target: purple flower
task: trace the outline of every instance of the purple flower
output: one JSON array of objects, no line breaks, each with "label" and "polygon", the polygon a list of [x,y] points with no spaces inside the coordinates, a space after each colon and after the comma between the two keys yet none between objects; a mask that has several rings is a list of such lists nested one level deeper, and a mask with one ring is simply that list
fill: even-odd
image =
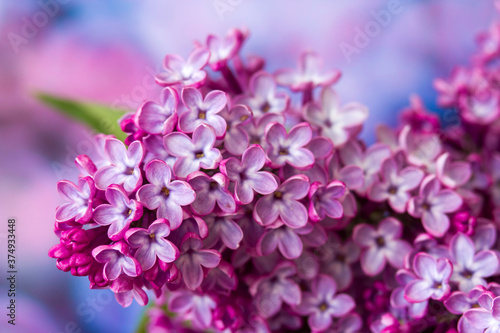
[{"label": "purple flower", "polygon": [[321,260],[327,264],[322,264],[322,272],[333,277],[339,290],[343,290],[351,285],[353,278],[353,273],[351,267],[354,263],[358,261],[360,254],[360,249],[351,239],[342,244],[338,236],[331,233],[325,244],[317,249],[316,252]]},{"label": "purple flower", "polygon": [[456,188],[465,184],[471,178],[472,172],[470,163],[458,161],[452,162],[449,153],[443,153],[436,161],[436,175],[440,182],[447,187],[452,188]]},{"label": "purple flower", "polygon": [[191,133],[201,124],[207,124],[213,127],[218,138],[222,138],[226,131],[226,122],[218,113],[223,110],[227,103],[227,98],[225,92],[218,90],[212,90],[206,95],[204,99],[200,91],[194,88],[184,88],[182,91],[182,100],[187,109],[179,116],[179,128],[182,132]]},{"label": "purple flower", "polygon": [[181,246],[181,254],[175,262],[176,265],[182,274],[182,277],[187,287],[192,290],[196,289],[201,285],[204,275],[202,266],[208,268],[213,268],[217,266],[221,259],[221,254],[215,250],[207,249],[202,249],[203,245],[201,240],[195,233],[187,233],[184,237]]},{"label": "purple flower", "polygon": [[159,219],[150,225],[148,229],[139,228],[135,228],[128,230],[125,237],[128,243],[133,248],[137,250],[134,256],[141,265],[142,269],[145,271],[151,268],[155,263],[157,258],[165,263],[171,263],[179,257],[179,251],[177,247],[165,238],[170,234],[170,228],[166,219]]},{"label": "purple flower", "polygon": [[231,29],[225,37],[221,38],[218,36],[212,35],[208,35],[206,42],[207,47],[210,52],[210,57],[208,63],[213,70],[216,71],[220,70],[222,68],[227,66],[227,62],[238,52],[242,44],[243,39],[241,30],[235,29]]},{"label": "purple flower", "polygon": [[194,201],[196,196],[194,191],[188,183],[179,180],[171,181],[172,177],[171,169],[165,162],[158,160],[153,160],[146,166],[145,171],[146,177],[150,184],[143,185],[137,192],[137,196],[138,200],[151,210],[157,209],[157,218],[166,218],[169,222],[171,229],[175,230],[180,226],[183,216],[183,212],[181,206],[186,206],[190,204]]},{"label": "purple flower", "polygon": [[186,320],[190,320],[196,329],[203,330],[210,327],[213,319],[212,311],[217,308],[217,303],[208,295],[184,290],[186,291],[180,291],[172,292],[168,302],[168,309],[174,313],[179,314]]},{"label": "purple flower", "polygon": [[449,247],[451,259],[453,263],[453,274],[449,280],[458,283],[460,291],[468,292],[473,288],[478,285],[486,286],[486,282],[484,278],[494,275],[496,272],[499,264],[499,260],[497,256],[493,251],[483,250],[476,253],[475,247],[473,241],[466,235],[459,232],[451,239]]},{"label": "purple flower", "polygon": [[278,313],[281,309],[283,302],[289,305],[294,306],[299,305],[301,301],[301,292],[300,288],[292,278],[292,277],[296,275],[296,266],[289,262],[280,262],[269,275],[262,276],[252,283],[249,290],[254,299],[258,312],[265,318],[269,318]]},{"label": "purple flower", "polygon": [[412,248],[408,242],[400,239],[402,234],[403,229],[401,223],[396,219],[391,217],[387,217],[380,222],[377,229],[367,224],[359,224],[354,228],[353,239],[362,249],[361,258],[361,266],[366,275],[373,276],[382,272],[385,267],[387,261],[395,268],[403,268],[405,257],[411,252]]},{"label": "purple flower", "polygon": [[428,233],[436,237],[442,237],[449,228],[450,222],[449,217],[445,214],[457,211],[463,203],[462,199],[457,193],[450,189],[446,189],[442,190],[438,179],[432,175],[428,175],[422,182],[418,196],[411,198],[408,204],[408,213],[414,217],[421,218],[423,226]]},{"label": "purple flower", "polygon": [[337,289],[335,281],[329,276],[320,274],[311,282],[311,292],[305,292],[299,305],[294,308],[299,314],[308,316],[308,323],[310,328],[314,331],[322,331],[327,329],[332,323],[332,318],[342,317],[351,311],[355,307],[355,303],[351,296],[344,294],[340,294],[336,295]]},{"label": "purple flower", "polygon": [[276,122],[283,124],[285,124],[285,120],[283,115],[279,114],[269,113],[261,117],[253,117],[251,121],[241,125],[243,129],[244,129],[248,136],[249,140],[249,144],[257,144],[261,146],[265,150],[267,147],[267,143],[265,139],[266,135],[266,130],[269,124]]},{"label": "purple flower", "polygon": [[135,192],[142,182],[142,176],[139,166],[143,158],[144,154],[143,144],[139,141],[135,141],[130,144],[127,152],[124,143],[114,138],[107,138],[105,144],[105,151],[107,159],[112,164],[99,168],[94,177],[96,186],[99,190],[106,190],[107,187],[112,184],[123,185],[123,187],[128,193]]},{"label": "purple flower", "polygon": [[283,92],[277,92],[276,83],[272,75],[263,71],[261,71],[253,75],[250,81],[249,88],[249,93],[238,98],[233,102],[236,104],[243,104],[248,105],[255,116],[261,116],[267,113],[281,113],[287,109],[289,101],[289,96]]},{"label": "purple flower", "polygon": [[258,251],[263,255],[269,255],[278,248],[281,254],[288,259],[294,259],[299,258],[303,250],[303,244],[301,239],[297,233],[297,229],[293,229],[286,226],[281,226],[277,228],[268,228],[261,237],[257,246]]},{"label": "purple flower", "polygon": [[478,286],[473,288],[467,293],[460,291],[455,291],[443,302],[449,312],[457,315],[462,314],[468,310],[472,308],[476,308],[478,304],[478,298],[487,290],[482,286]]},{"label": "purple flower", "polygon": [[173,171],[177,177],[185,178],[191,173],[197,171],[201,168],[208,169],[216,169],[221,158],[220,151],[214,147],[216,136],[213,128],[205,124],[200,124],[194,131],[191,139],[186,134],[177,132],[166,135],[164,139],[164,144],[169,154],[178,158],[174,165]]},{"label": "purple flower", "polygon": [[434,133],[429,133],[413,131],[409,125],[406,125],[401,131],[399,135],[399,145],[403,150],[405,152],[408,163],[419,167],[424,166],[433,171],[435,161],[442,151],[442,145],[438,135]]},{"label": "purple flower", "polygon": [[307,177],[302,175],[298,175],[289,178],[277,188],[274,192],[259,199],[256,204],[253,213],[254,219],[260,224],[264,226],[268,226],[274,223],[279,218],[288,226],[292,228],[299,228],[305,226],[308,220],[308,215],[307,210],[300,201],[308,194],[309,188],[309,182]]},{"label": "purple flower", "polygon": [[367,194],[370,200],[377,202],[388,200],[389,204],[393,210],[399,213],[404,213],[406,209],[407,204],[410,199],[410,191],[419,186],[424,176],[424,172],[417,167],[409,166],[402,169],[398,165],[394,158],[388,158],[382,163],[380,180],[375,180]]},{"label": "purple flower", "polygon": [[[362,169],[364,177],[360,180],[363,185],[359,187],[356,183],[356,192],[362,195],[364,195],[369,188],[378,177],[383,162],[392,155],[389,146],[378,143],[374,144],[364,151],[359,142],[354,141],[350,141],[340,148],[340,157],[345,166],[357,166]],[[351,177],[357,175],[351,173]],[[353,182],[351,178],[349,181]]]},{"label": "purple flower", "polygon": [[206,72],[201,69],[208,63],[210,56],[210,51],[199,47],[193,50],[186,61],[181,57],[177,55],[167,55],[164,60],[163,66],[166,71],[157,75],[155,79],[158,84],[162,86],[167,86],[179,84],[185,87],[198,87],[204,84],[206,77]]},{"label": "purple flower", "polygon": [[338,181],[333,181],[326,186],[322,185],[318,182],[313,183],[310,188],[309,193],[310,204],[309,207],[309,217],[311,220],[316,222],[322,220],[327,216],[331,218],[340,218],[343,214],[343,207],[337,199],[341,198],[345,193],[345,185]]},{"label": "purple flower", "polygon": [[417,278],[406,285],[405,290],[405,297],[409,302],[416,303],[422,302],[427,300],[430,298],[438,300],[444,299],[448,294],[450,290],[449,280],[453,270],[451,262],[446,258],[442,257],[436,260],[435,258],[425,253],[421,252],[416,255],[414,259],[413,266],[414,271]]},{"label": "purple flower", "polygon": [[223,212],[230,213],[235,212],[236,208],[236,204],[234,198],[228,190],[229,181],[227,177],[221,173],[218,173],[211,177],[202,172],[193,172],[188,176],[187,181],[196,193],[196,199],[192,202],[191,207],[196,214],[201,215],[206,215],[211,213],[214,209],[217,203],[220,208]]},{"label": "purple flower", "polygon": [[317,86],[328,86],[334,84],[340,77],[341,73],[337,70],[333,70],[326,73],[322,72],[322,59],[313,52],[304,52],[301,56],[298,63],[298,70],[290,69],[283,69],[276,72],[275,75],[277,82],[282,85],[290,87],[293,91],[310,90]]},{"label": "purple flower", "polygon": [[237,158],[233,157],[221,162],[220,169],[227,177],[235,183],[235,198],[238,203],[243,204],[248,204],[252,202],[254,197],[254,191],[260,194],[266,195],[272,193],[278,188],[278,184],[272,173],[265,171],[260,171],[266,162],[266,154],[260,146],[256,145],[252,145],[242,154],[241,163]]},{"label": "purple flower", "polygon": [[334,90],[330,88],[324,88],[321,93],[321,106],[311,103],[306,106],[304,116],[307,121],[320,129],[322,135],[331,139],[335,146],[339,147],[346,143],[354,133],[357,128],[361,127],[368,117],[368,109],[364,106],[358,103],[349,103],[340,108],[340,102],[338,97]]},{"label": "purple flower", "polygon": [[204,245],[210,248],[217,244],[220,239],[224,245],[231,249],[237,249],[244,236],[241,227],[233,220],[232,216],[209,216],[205,218],[205,220],[209,228],[209,232],[207,237],[204,241]]},{"label": "purple flower", "polygon": [[393,308],[399,309],[406,308],[410,317],[416,319],[424,317],[426,315],[428,306],[428,300],[416,303],[410,302],[405,298],[405,288],[409,283],[419,279],[412,272],[405,269],[401,269],[397,271],[395,278],[401,286],[394,289],[391,294],[390,299],[390,303]]},{"label": "purple flower", "polygon": [[301,123],[293,127],[288,134],[284,126],[279,123],[274,123],[266,130],[266,141],[268,145],[267,153],[273,167],[279,167],[283,166],[287,163],[296,168],[306,168],[311,166],[315,163],[314,155],[307,149],[303,147],[311,141],[312,133],[310,125],[306,123]]},{"label": "purple flower", "polygon": [[476,328],[478,332],[494,333],[500,331],[500,296],[495,297],[489,292],[485,292],[479,297],[478,302],[479,307],[471,309],[465,312],[464,316],[472,327]]},{"label": "purple flower", "polygon": [[94,180],[90,177],[80,178],[78,183],[78,187],[70,181],[62,180],[57,183],[57,189],[59,193],[67,202],[57,207],[55,218],[56,222],[66,222],[74,220],[79,223],[84,224],[90,221],[92,214],[92,205],[94,196],[96,191],[94,185]]},{"label": "purple flower", "polygon": [[100,225],[110,225],[107,233],[110,239],[115,241],[123,238],[131,223],[139,219],[143,214],[143,208],[141,204],[135,200],[129,198],[123,188],[117,185],[110,185],[105,192],[106,199],[111,204],[104,204],[100,205],[95,209],[93,219]]},{"label": "purple flower", "polygon": [[104,264],[103,271],[105,279],[109,281],[115,280],[122,274],[132,277],[136,277],[140,275],[142,271],[139,262],[129,254],[129,247],[125,242],[121,241],[110,245],[101,245],[93,249],[92,255],[96,260],[98,262]]},{"label": "purple flower", "polygon": [[137,114],[137,122],[139,127],[143,130],[151,134],[162,134],[164,135],[173,131],[178,121],[177,109],[179,97],[175,89],[168,87],[163,90],[161,96],[161,103],[159,104],[155,102],[149,101],[142,105]]},{"label": "purple flower", "polygon": [[243,126],[251,121],[253,116],[252,113],[248,107],[244,105],[235,105],[228,111],[226,107],[220,114],[226,121],[226,133],[224,137],[224,146],[227,151],[233,155],[239,156],[246,150],[249,144],[249,136],[243,128]]}]

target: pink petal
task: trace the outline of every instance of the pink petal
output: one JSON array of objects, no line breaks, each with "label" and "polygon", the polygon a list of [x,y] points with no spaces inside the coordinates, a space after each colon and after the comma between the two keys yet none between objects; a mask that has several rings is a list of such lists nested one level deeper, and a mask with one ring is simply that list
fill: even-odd
[{"label": "pink petal", "polygon": [[292,200],[283,201],[283,202],[279,209],[279,214],[284,223],[288,226],[292,228],[298,228],[302,227],[306,225],[308,220],[308,214],[307,210],[303,204],[299,202]]},{"label": "pink petal", "polygon": [[186,66],[189,66],[193,71],[201,69],[208,63],[210,57],[210,53],[207,49],[201,48],[196,48],[196,49],[192,51],[188,58],[186,62]]},{"label": "pink petal", "polygon": [[191,155],[194,149],[193,144],[190,138],[186,134],[180,133],[169,133],[164,138],[164,144],[167,151],[170,155],[178,157],[188,156]]},{"label": "pink petal", "polygon": [[302,147],[309,143],[312,137],[312,131],[310,125],[306,123],[300,123],[292,128],[290,131],[288,135],[288,139],[291,147]]},{"label": "pink petal", "polygon": [[444,213],[450,213],[456,211],[462,205],[463,201],[461,197],[455,192],[448,189],[446,189],[439,192],[433,199],[433,209],[436,209]]},{"label": "pink petal", "polygon": [[206,96],[204,102],[204,106],[206,110],[212,114],[215,114],[223,110],[227,103],[227,97],[225,92],[218,90],[211,90]]},{"label": "pink petal", "polygon": [[432,293],[431,287],[429,282],[425,280],[416,280],[409,283],[405,288],[405,297],[407,297],[407,300],[413,303],[417,303],[425,301],[431,297]]},{"label": "pink petal", "polygon": [[283,228],[279,234],[279,238],[278,245],[280,251],[285,258],[290,259],[294,259],[298,258],[302,254],[303,246],[302,242],[299,236],[289,228]]},{"label": "pink petal", "polygon": [[377,236],[377,233],[373,227],[367,224],[359,224],[361,225],[357,225],[354,229],[353,236],[353,240],[359,245],[363,247],[365,247],[370,246],[374,244],[374,241]]},{"label": "pink petal", "polygon": [[459,232],[451,239],[449,248],[451,256],[454,262],[458,264],[462,267],[468,267],[471,262],[472,264],[474,257],[475,253],[475,249],[474,244],[470,238],[464,234]]},{"label": "pink petal", "polygon": [[439,212],[432,212],[424,211],[422,218],[422,223],[426,231],[430,234],[436,237],[442,237],[446,232],[449,228],[450,222],[448,216]]},{"label": "pink petal", "polygon": [[275,204],[274,199],[272,194],[259,199],[256,204],[254,208],[253,214],[256,221],[265,226],[269,225],[276,221],[280,213],[279,207]]},{"label": "pink petal", "polygon": [[377,275],[382,272],[386,264],[386,260],[383,251],[374,246],[372,246],[363,251],[360,258],[361,266],[364,272],[369,276],[373,276]]}]

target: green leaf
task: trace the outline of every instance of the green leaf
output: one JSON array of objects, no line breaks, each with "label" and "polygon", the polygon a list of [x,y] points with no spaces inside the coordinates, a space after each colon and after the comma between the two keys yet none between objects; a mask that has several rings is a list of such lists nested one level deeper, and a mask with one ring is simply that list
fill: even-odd
[{"label": "green leaf", "polygon": [[124,141],[127,135],[122,131],[117,121],[125,114],[125,111],[111,108],[103,105],[78,101],[70,99],[61,98],[43,93],[40,93],[35,96],[45,104],[64,114],[89,126],[99,133],[109,134],[113,135],[120,140]]}]

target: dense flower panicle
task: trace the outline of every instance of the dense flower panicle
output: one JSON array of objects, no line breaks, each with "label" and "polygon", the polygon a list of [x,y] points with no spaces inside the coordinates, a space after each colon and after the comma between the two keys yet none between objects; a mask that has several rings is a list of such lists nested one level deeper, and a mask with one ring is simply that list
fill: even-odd
[{"label": "dense flower panicle", "polygon": [[61,180],[56,187],[64,201],[55,211],[55,231],[61,242],[48,251],[59,269],[77,276],[88,276],[91,289],[110,288],[121,305],[129,306],[134,300],[143,306],[154,296],[155,306],[148,311],[147,329],[152,332],[232,332],[237,333],[305,331],[320,332],[496,332],[500,330],[500,266],[497,231],[500,221],[500,61],[500,31],[497,24],[479,38],[480,49],[470,68],[460,67],[447,79],[435,80],[440,106],[452,110],[454,116],[441,119],[428,111],[420,98],[412,96],[397,128],[378,127],[377,142],[368,145],[358,137],[369,111],[359,103],[341,104],[333,86],[341,76],[339,70],[323,71],[320,56],[306,51],[300,58],[298,69],[276,70],[273,75],[264,69],[265,61],[257,56],[243,57],[240,52],[249,32],[233,28],[225,37],[210,35],[204,44],[198,42],[186,61],[177,55],[168,55],[155,81],[164,88],[156,101],[148,101],[119,121],[122,129],[128,136],[124,143],[102,133],[95,136],[95,154],[77,156],[75,163],[81,173],[78,181]]}]

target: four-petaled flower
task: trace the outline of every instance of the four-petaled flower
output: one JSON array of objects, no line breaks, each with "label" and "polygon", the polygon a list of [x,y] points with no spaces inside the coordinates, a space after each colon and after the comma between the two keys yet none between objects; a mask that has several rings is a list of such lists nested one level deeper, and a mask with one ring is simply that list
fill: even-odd
[{"label": "four-petaled flower", "polygon": [[470,325],[476,329],[476,331],[471,331],[474,333],[478,332],[493,333],[500,331],[500,296],[496,296],[490,292],[485,292],[479,297],[478,302],[479,307],[471,309],[465,312],[464,316],[470,324]]},{"label": "four-petaled flower", "polygon": [[217,308],[217,303],[208,295],[186,290],[184,291],[176,291],[171,294],[168,300],[168,304],[169,312],[187,314],[187,318],[191,319],[191,322],[196,329],[203,330],[211,326],[213,318],[212,311]]},{"label": "four-petaled flower", "polygon": [[241,46],[242,42],[242,32],[237,29],[231,29],[225,37],[221,37],[214,35],[208,35],[206,42],[207,47],[210,52],[210,57],[208,63],[213,70],[217,71],[227,66],[227,62],[238,52]]},{"label": "four-petaled flower", "polygon": [[364,106],[358,103],[350,103],[341,107],[339,99],[334,90],[330,88],[324,88],[321,93],[321,107],[315,103],[310,103],[306,106],[304,115],[305,119],[313,125],[321,129],[321,134],[326,137],[330,138],[336,147],[341,146],[346,143],[354,132],[365,122],[368,117],[368,109]]},{"label": "four-petaled flower", "polygon": [[185,178],[191,173],[197,171],[201,168],[208,169],[215,169],[218,165],[222,157],[220,151],[214,147],[216,136],[214,130],[211,126],[204,124],[200,124],[194,131],[191,139],[186,134],[177,132],[166,135],[164,139],[164,144],[167,151],[170,155],[178,157],[174,165],[173,171],[178,178]]},{"label": "four-petaled flower", "polygon": [[140,128],[150,134],[162,134],[164,135],[173,131],[178,121],[177,109],[179,97],[175,89],[168,87],[163,90],[161,96],[161,105],[155,102],[149,101],[143,104],[139,110],[137,116],[137,123]]},{"label": "four-petaled flower", "polygon": [[226,131],[226,121],[218,113],[223,110],[227,103],[226,93],[219,90],[214,90],[208,93],[204,98],[199,90],[194,88],[184,88],[182,91],[182,100],[187,109],[179,117],[179,128],[182,132],[191,133],[201,124],[208,124],[212,126],[215,131],[217,138],[222,138]]},{"label": "four-petaled flower", "polygon": [[279,167],[283,166],[287,163],[294,167],[301,168],[306,168],[311,166],[315,163],[314,155],[307,149],[303,147],[311,141],[312,133],[310,125],[306,123],[301,123],[293,127],[288,134],[284,126],[279,123],[274,123],[266,130],[266,141],[268,145],[267,153],[273,167]]},{"label": "four-petaled flower", "polygon": [[423,180],[419,191],[419,195],[410,199],[408,203],[408,213],[414,217],[421,218],[423,226],[428,233],[436,237],[442,237],[449,228],[450,222],[449,217],[445,214],[457,211],[463,203],[462,199],[457,193],[450,189],[442,189],[438,179],[434,175],[429,175]]},{"label": "four-petaled flower", "polygon": [[70,181],[62,180],[57,183],[57,189],[59,193],[67,202],[57,207],[55,218],[57,222],[67,222],[73,220],[76,222],[84,224],[88,222],[92,216],[92,202],[96,191],[94,185],[94,180],[90,177],[85,177],[80,179],[77,186]]},{"label": "four-petaled flower", "polygon": [[221,259],[221,255],[218,251],[211,249],[203,249],[203,244],[201,239],[195,233],[186,233],[182,241],[181,248],[181,253],[179,257],[175,262],[176,265],[179,269],[182,275],[183,280],[189,289],[194,290],[198,288],[201,284],[204,276],[204,272],[202,266],[208,268],[213,268],[217,266]]},{"label": "four-petaled flower", "polygon": [[143,214],[143,209],[142,204],[128,197],[127,194],[121,186],[117,185],[110,185],[105,192],[106,199],[111,204],[103,204],[98,206],[95,210],[93,215],[94,221],[100,225],[109,225],[107,233],[110,239],[115,241],[123,238],[131,223],[139,219]]},{"label": "four-petaled flower", "polygon": [[210,52],[204,48],[198,47],[192,51],[186,61],[181,57],[177,55],[167,55],[164,60],[163,65],[165,72],[156,75],[155,81],[162,86],[180,85],[184,87],[198,87],[204,84],[206,77],[206,72],[202,69],[209,62]]},{"label": "four-petaled flower", "polygon": [[108,138],[105,142],[105,148],[104,148],[107,159],[111,164],[102,167],[98,169],[94,177],[96,187],[101,190],[106,190],[107,187],[112,184],[123,185],[123,188],[129,193],[133,192],[139,187],[142,182],[142,176],[139,166],[143,158],[144,154],[143,144],[139,141],[135,141],[130,144],[127,152],[124,143],[114,138]]},{"label": "four-petaled flower", "polygon": [[128,246],[123,240],[110,245],[101,245],[93,249],[92,254],[96,261],[104,265],[103,270],[103,276],[108,281],[116,280],[121,274],[132,277],[137,277],[142,273],[141,266],[137,260],[128,254],[129,252]]},{"label": "four-petaled flower", "polygon": [[408,202],[411,198],[410,191],[419,186],[424,176],[424,172],[419,168],[411,166],[401,169],[394,158],[387,158],[382,164],[380,176],[381,176],[381,180],[375,180],[367,194],[370,199],[376,202],[380,202],[388,200],[389,204],[393,210],[399,213],[404,213]]},{"label": "four-petaled flower", "polygon": [[169,222],[171,229],[174,230],[178,228],[182,222],[183,216],[182,206],[186,206],[192,203],[195,199],[196,195],[194,191],[188,183],[179,180],[171,181],[172,177],[171,169],[165,162],[158,160],[153,160],[146,166],[145,171],[146,177],[150,184],[145,184],[138,190],[137,195],[138,200],[142,203],[149,209],[157,209],[157,218],[166,218]]},{"label": "four-petaled flower", "polygon": [[165,238],[170,234],[170,227],[167,220],[163,219],[158,219],[150,225],[148,229],[138,228],[129,229],[126,234],[125,238],[129,245],[137,250],[134,256],[141,265],[142,269],[145,271],[151,268],[155,263],[157,258],[165,263],[170,263],[179,257],[179,251],[177,247]]},{"label": "four-petaled flower", "polygon": [[400,239],[402,234],[403,229],[401,223],[396,219],[391,217],[387,217],[380,222],[377,229],[367,224],[360,224],[355,227],[353,234],[353,240],[363,249],[360,257],[362,270],[368,275],[373,276],[379,274],[385,267],[387,261],[395,268],[403,268],[405,257],[411,252],[412,246],[407,242]]},{"label": "four-petaled flower", "polygon": [[235,103],[248,105],[255,116],[261,116],[267,113],[281,113],[287,108],[289,101],[289,97],[285,92],[276,92],[276,83],[272,75],[266,72],[262,71],[253,75],[250,81],[249,88],[249,93],[236,99]]},{"label": "four-petaled flower", "polygon": [[242,154],[247,148],[249,144],[249,136],[243,128],[244,125],[252,121],[253,115],[251,110],[245,105],[238,104],[229,109],[225,108],[220,114],[226,121],[226,133],[224,137],[224,148],[233,155],[238,156]]},{"label": "four-petaled flower", "polygon": [[451,239],[449,247],[450,249],[450,254],[453,265],[453,274],[449,280],[458,283],[460,291],[468,292],[473,288],[478,285],[486,286],[486,282],[484,278],[491,276],[496,272],[499,265],[499,260],[495,252],[488,250],[483,250],[476,253],[474,242],[466,235],[460,232]]},{"label": "four-petaled flower", "polygon": [[443,257],[436,259],[430,255],[420,252],[415,257],[413,263],[413,269],[417,278],[406,285],[404,293],[407,300],[412,303],[417,303],[425,301],[431,298],[437,300],[442,300],[449,294],[450,290],[449,280],[453,270],[452,264],[448,259]]},{"label": "four-petaled flower", "polygon": [[228,189],[229,182],[228,177],[221,173],[218,173],[211,177],[202,172],[193,172],[188,176],[187,181],[196,193],[196,199],[191,203],[191,207],[196,214],[201,215],[206,215],[211,213],[214,209],[217,203],[218,207],[224,212],[229,213],[235,212],[236,208],[236,204],[234,199]]},{"label": "four-petaled flower", "polygon": [[259,199],[256,204],[253,213],[254,219],[260,224],[264,226],[270,226],[280,218],[284,224],[292,228],[299,228],[305,226],[308,220],[308,211],[300,201],[307,195],[310,187],[308,178],[303,175],[297,175],[289,178],[283,183],[273,192]]},{"label": "four-petaled flower", "polygon": [[344,184],[338,181],[333,181],[326,186],[322,185],[318,182],[313,183],[310,188],[309,193],[310,204],[309,207],[309,218],[313,221],[317,222],[324,219],[327,216],[331,218],[340,218],[343,214],[343,209],[341,203],[338,201],[345,193],[346,188]]},{"label": "four-petaled flower", "polygon": [[310,328],[314,331],[325,331],[332,323],[332,318],[342,317],[351,311],[355,307],[355,303],[351,296],[344,294],[340,294],[336,295],[337,289],[335,281],[329,276],[320,274],[311,282],[311,291],[303,294],[301,303],[294,308],[299,314],[308,316],[308,323]]},{"label": "four-petaled flower", "polygon": [[237,158],[233,157],[221,162],[220,167],[221,172],[225,174],[229,179],[235,183],[235,198],[238,203],[243,204],[248,204],[252,202],[254,198],[254,191],[260,194],[266,195],[275,191],[279,184],[271,173],[266,171],[260,171],[266,162],[266,155],[262,148],[258,145],[252,145],[242,154],[241,163]]},{"label": "four-petaled flower", "polygon": [[298,63],[298,70],[290,69],[285,69],[277,71],[275,74],[276,79],[279,84],[290,87],[293,91],[310,90],[317,86],[328,86],[334,84],[339,79],[341,75],[340,71],[336,70],[329,71],[325,73],[322,70],[322,60],[316,53],[308,51],[310,52],[304,52],[301,56]]}]

